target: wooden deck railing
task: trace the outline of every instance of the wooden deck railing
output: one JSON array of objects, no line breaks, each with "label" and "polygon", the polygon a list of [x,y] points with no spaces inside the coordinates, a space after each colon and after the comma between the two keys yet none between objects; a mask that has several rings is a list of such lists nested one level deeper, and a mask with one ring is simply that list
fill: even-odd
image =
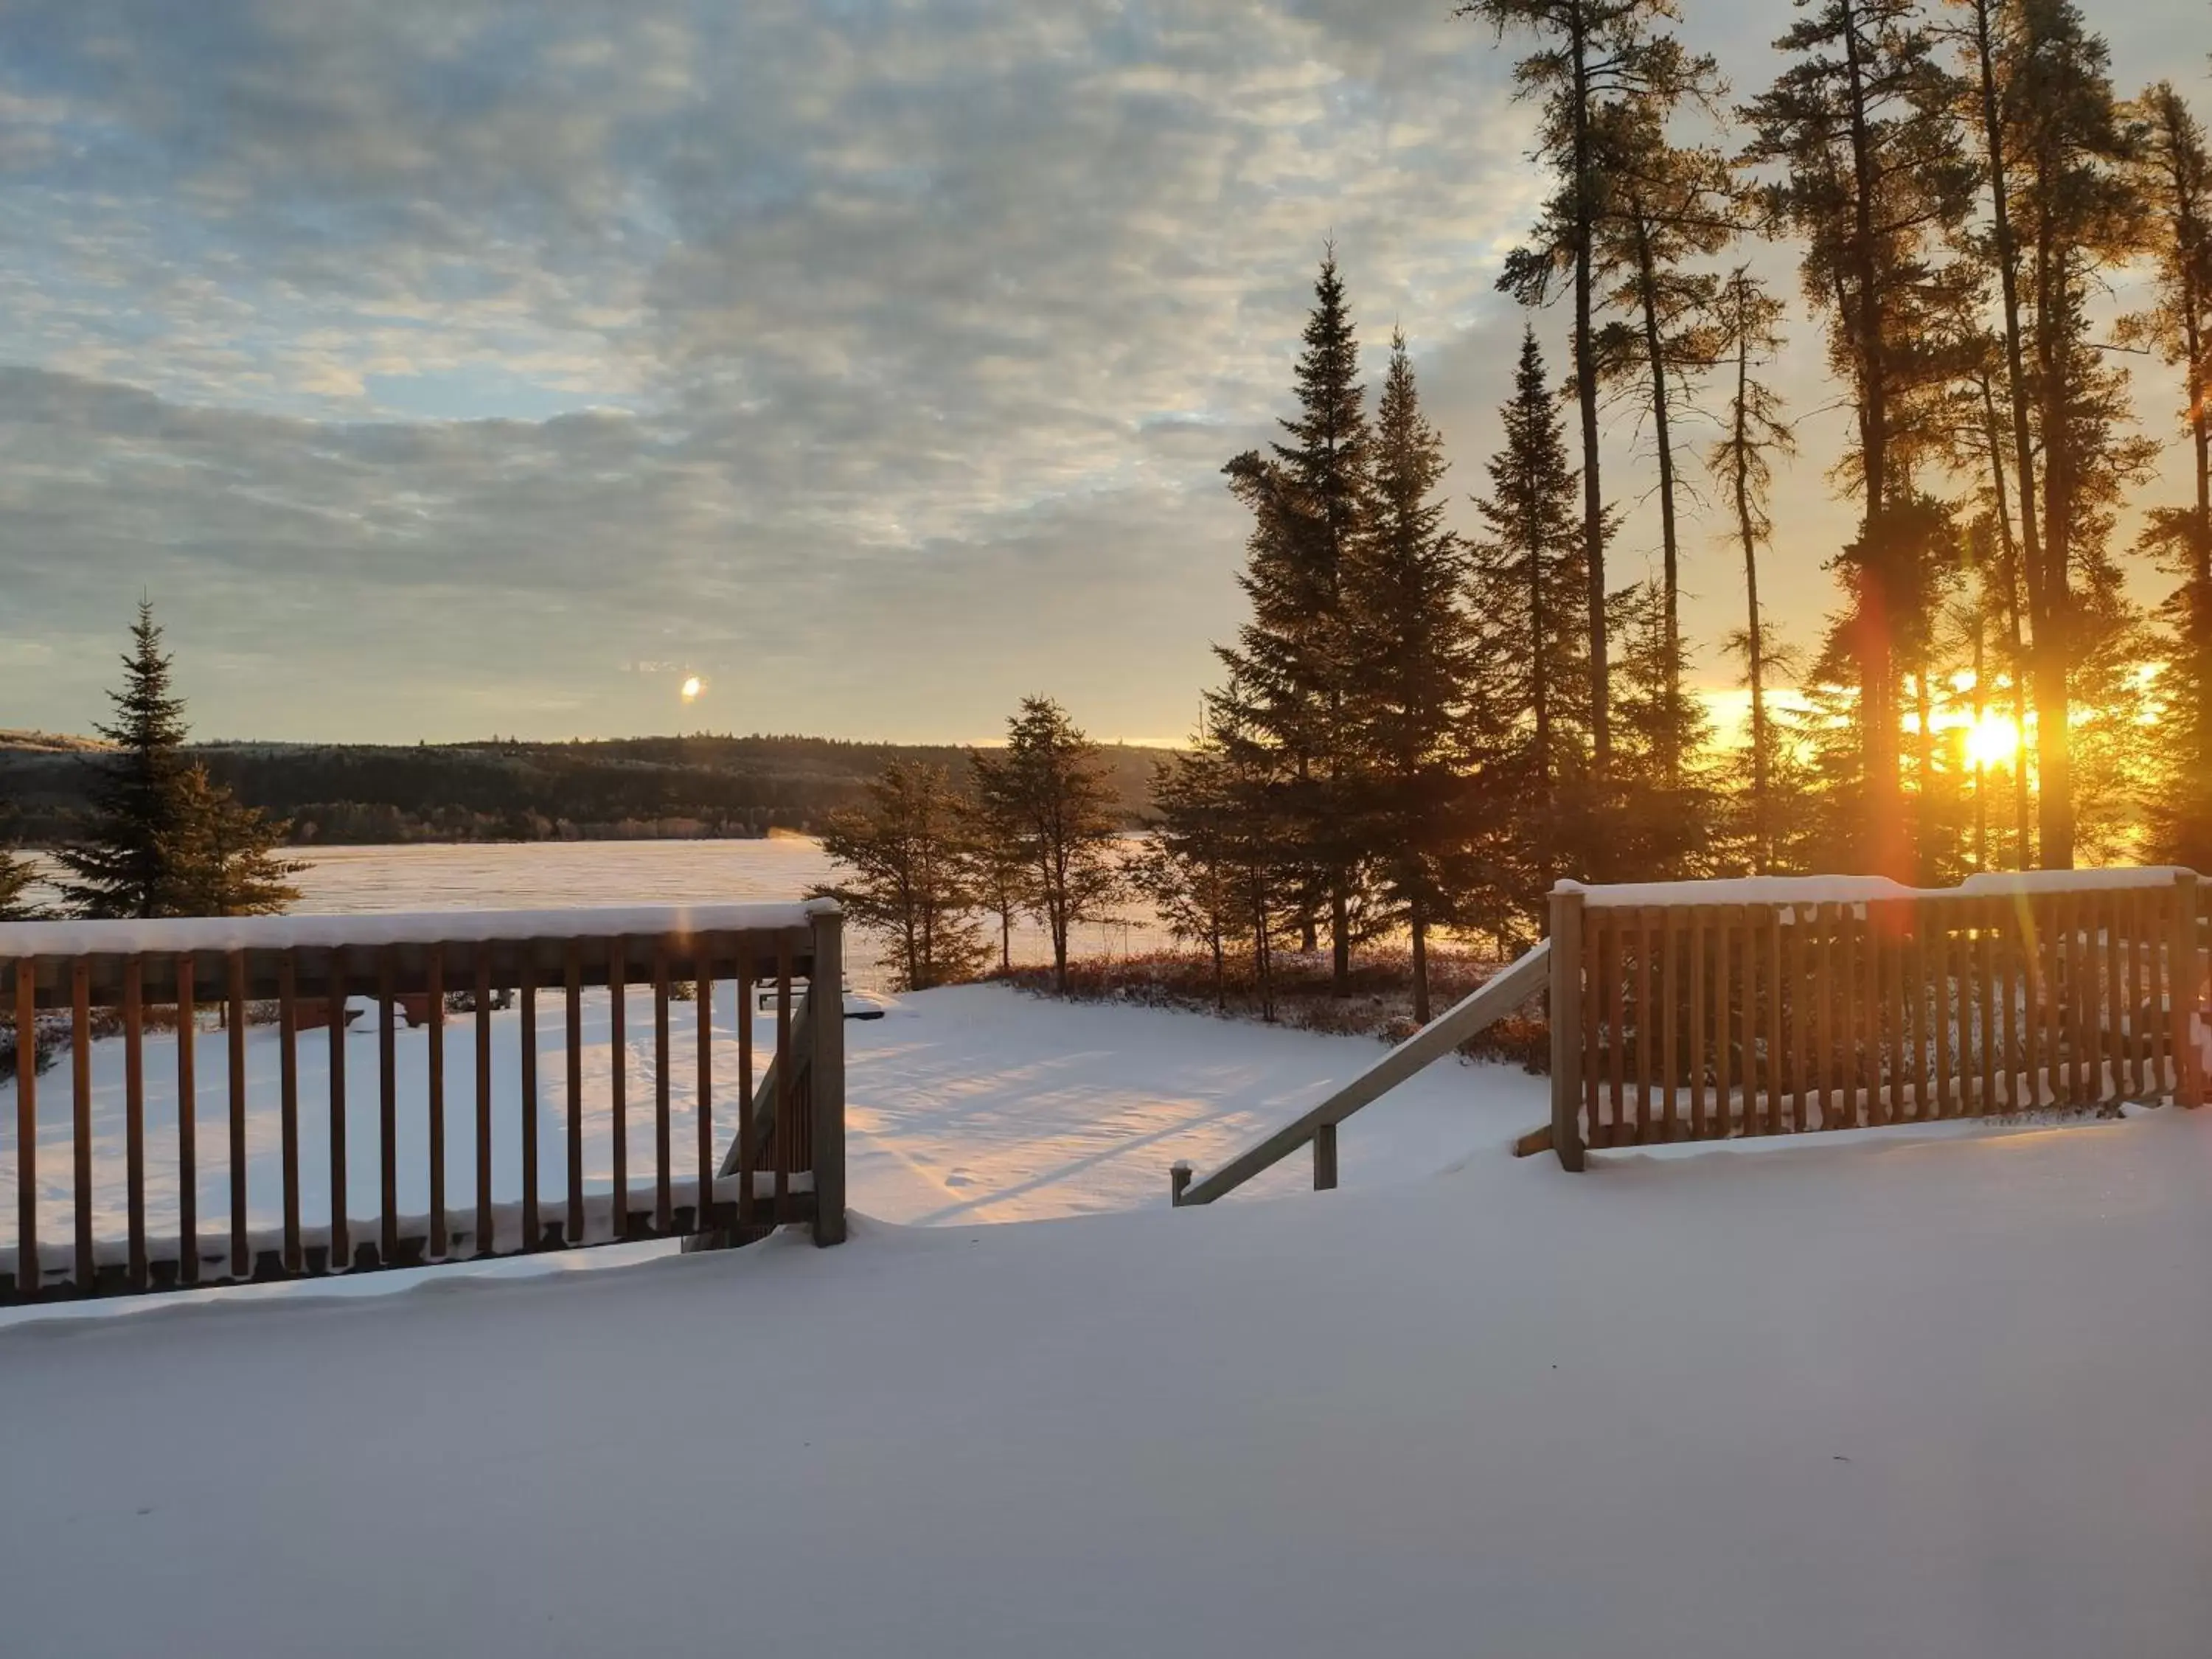
[{"label": "wooden deck railing", "polygon": [[[836,906],[814,904],[0,926],[0,965],[20,1043],[15,1119],[15,1242],[0,1252],[0,1301],[298,1277],[665,1237],[742,1242],[787,1222],[810,1222],[817,1243],[837,1243],[844,1232],[842,1018],[812,1018],[794,987],[829,987],[829,1006],[841,1015],[842,939]],[[114,1180],[94,1131],[95,1036],[112,1029],[121,1047],[123,1217],[116,1237],[104,1230],[98,1194]],[[608,1179],[599,1190],[586,1181],[585,991],[606,990]],[[563,1189],[546,1193],[540,1180],[551,1079],[539,1077],[541,1011],[557,1000],[561,1036]],[[628,988],[650,988],[650,1144],[629,1146]],[[173,1032],[174,1127],[149,1144],[146,1065],[149,1024]],[[349,1085],[349,1000],[373,1000],[376,1053],[374,1108]],[[223,1143],[227,1215],[201,1224],[199,1132],[211,1119]],[[402,1021],[428,1024],[425,1072],[404,1114],[397,1036]],[[758,982],[775,987],[773,1045],[757,1098],[751,997]],[[67,1077],[38,1075],[32,1033],[58,1012],[67,1030]],[[717,1133],[717,1035],[735,1036],[735,1072],[719,1097],[738,1103],[726,1153]],[[52,1091],[70,1102],[65,1165],[40,1144],[40,1106]],[[349,1146],[374,1111],[375,1200],[349,1178]],[[450,1101],[447,1044],[454,1021],[473,1045],[472,1091]],[[324,1050],[327,1102],[302,1099],[301,1060],[310,1042]],[[419,1212],[402,1207],[403,1138],[427,1175]],[[149,1175],[175,1192],[174,1227],[149,1226]],[[206,1044],[222,1045],[222,1100],[208,1100],[198,1059]],[[495,1035],[511,1025],[515,1082],[495,1088]],[[671,1105],[679,1067],[692,1073],[692,1122],[679,1127]],[[735,983],[734,1032],[717,1034],[714,989]],[[250,1183],[249,1151],[258,1142],[277,1153],[276,1170]],[[70,1226],[43,1227],[40,1200],[58,1188]],[[273,1005],[275,1066],[249,1023]],[[512,1197],[496,1195],[495,1157],[520,1166]],[[307,1127],[326,1127],[321,1158],[302,1157]],[[448,1192],[449,1164],[465,1164],[469,1191]],[[312,1185],[325,1218],[306,1221]]]},{"label": "wooden deck railing", "polygon": [[2197,876],[2183,870],[2117,870],[1977,876],[1956,890],[1915,890],[1872,878],[1814,878],[1587,889],[1564,884],[1553,898],[1553,1147],[1565,1165],[1581,1169],[1585,1148],[1880,1126],[2169,1097],[2193,1107],[2203,1091],[2193,1020],[2204,993],[2204,932]]}]

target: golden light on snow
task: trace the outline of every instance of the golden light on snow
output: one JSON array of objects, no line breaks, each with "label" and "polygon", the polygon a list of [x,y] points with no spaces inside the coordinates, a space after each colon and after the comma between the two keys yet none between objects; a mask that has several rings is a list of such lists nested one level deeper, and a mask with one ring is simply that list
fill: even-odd
[{"label": "golden light on snow", "polygon": [[1971,764],[1986,769],[2007,768],[2012,764],[2019,740],[2019,729],[2012,717],[1990,711],[1968,727],[1966,743],[1966,758]]},{"label": "golden light on snow", "polygon": [[695,675],[685,678],[680,690],[681,699],[687,704],[696,700],[705,689],[704,681],[699,677]]}]

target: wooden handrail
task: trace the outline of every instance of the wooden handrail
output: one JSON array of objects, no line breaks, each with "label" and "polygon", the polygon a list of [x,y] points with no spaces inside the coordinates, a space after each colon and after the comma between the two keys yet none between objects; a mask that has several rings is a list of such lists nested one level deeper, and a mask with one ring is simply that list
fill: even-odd
[{"label": "wooden handrail", "polygon": [[1178,1163],[1171,1175],[1172,1201],[1178,1206],[1208,1204],[1239,1187],[1310,1141],[1317,1147],[1317,1185],[1334,1185],[1334,1127],[1436,1060],[1448,1055],[1541,989],[1547,977],[1551,945],[1548,940],[1540,943],[1300,1117],[1234,1158],[1203,1180],[1191,1184],[1189,1165]]}]

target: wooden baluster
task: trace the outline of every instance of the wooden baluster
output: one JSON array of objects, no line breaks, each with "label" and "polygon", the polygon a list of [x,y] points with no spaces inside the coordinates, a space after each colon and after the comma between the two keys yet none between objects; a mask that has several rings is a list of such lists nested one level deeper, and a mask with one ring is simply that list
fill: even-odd
[{"label": "wooden baluster", "polygon": [[1814,959],[1812,1006],[1814,1051],[1813,1063],[1820,1128],[1829,1131],[1838,1127],[1838,1115],[1835,1101],[1834,1039],[1834,940],[1837,908],[1833,902],[1807,907],[1806,914],[1813,930],[1811,949]]},{"label": "wooden baluster", "polygon": [[2067,1007],[2072,1030],[2069,1047],[2070,1060],[2070,1102],[2076,1106],[2089,1104],[2094,1097],[2090,1072],[2095,1045],[2092,1025],[2094,1006],[2094,989],[2096,981],[2093,896],[2086,893],[2068,897],[2068,927],[2065,932]]},{"label": "wooden baluster", "polygon": [[390,1268],[398,1260],[399,1247],[397,1164],[396,994],[393,947],[385,946],[378,954],[379,1129],[379,1182],[380,1206],[379,1254],[380,1265]]},{"label": "wooden baluster", "polygon": [[2120,952],[2126,890],[2106,891],[2100,906],[2105,928],[2102,952],[2105,968],[2104,1015],[2100,1019],[2100,1058],[2098,1087],[2100,1099],[2118,1100],[2129,1094],[2126,985]]},{"label": "wooden baluster", "polygon": [[581,1244],[586,1241],[584,1183],[581,990],[581,941],[572,937],[564,946],[565,1001],[564,1046],[566,1095],[567,1237],[570,1244]]},{"label": "wooden baluster", "polygon": [[1903,908],[1908,928],[1902,981],[1908,1000],[1910,1058],[1915,1121],[1928,1121],[1934,1115],[1929,1091],[1929,1058],[1928,1041],[1929,980],[1927,937],[1930,924],[1924,905],[1916,900]]},{"label": "wooden baluster", "polygon": [[94,1244],[90,986],[88,962],[81,957],[71,963],[73,1154],[75,1278],[78,1289],[88,1294],[95,1289],[97,1271]]},{"label": "wooden baluster", "polygon": [[777,956],[776,1054],[775,1057],[774,1194],[772,1217],[774,1224],[780,1227],[787,1218],[791,1168],[793,1069],[795,1060],[790,1040],[792,1006],[792,955],[788,941],[779,940]]},{"label": "wooden baluster", "polygon": [[1689,1017],[1688,1082],[1690,1092],[1690,1135],[1694,1140],[1707,1138],[1710,1126],[1707,1112],[1705,1053],[1707,1026],[1707,939],[1711,906],[1692,906],[1688,922]]},{"label": "wooden baluster", "polygon": [[1653,1059],[1653,979],[1654,929],[1652,912],[1646,907],[1635,910],[1636,994],[1635,998],[1636,1060],[1635,1143],[1645,1144],[1650,1135]]},{"label": "wooden baluster", "polygon": [[740,1094],[736,1140],[739,1182],[738,1200],[738,1224],[741,1233],[752,1226],[754,1208],[753,1173],[754,1126],[752,1115],[755,1088],[753,1046],[754,1029],[754,945],[751,934],[740,934],[737,942],[739,951],[737,996]]},{"label": "wooden baluster", "polygon": [[1681,1000],[1680,911],[1673,906],[1658,910],[1659,987],[1655,1011],[1661,1022],[1662,1086],[1661,1140],[1672,1144],[1678,1137],[1677,1088],[1680,1062],[1679,1026]]},{"label": "wooden baluster", "polygon": [[1613,1097],[1613,1116],[1606,1126],[1606,1146],[1622,1146],[1628,1138],[1628,1099],[1626,1096],[1626,1074],[1628,1071],[1628,1009],[1625,1009],[1628,988],[1628,911],[1609,908],[1606,915],[1606,1023],[1613,1030],[1613,1051],[1608,1058],[1608,1082]]},{"label": "wooden baluster", "polygon": [[429,1174],[430,1233],[428,1253],[432,1260],[444,1260],[449,1249],[446,1175],[445,1121],[445,1068],[446,1000],[443,944],[434,943],[428,947],[426,967],[428,997],[428,1130]]},{"label": "wooden baluster", "polygon": [[653,964],[655,1017],[655,1141],[657,1176],[654,1219],[654,1236],[665,1238],[672,1232],[671,1085],[670,1000],[672,989],[667,942],[665,935],[655,942]]},{"label": "wooden baluster", "polygon": [[1942,902],[1933,902],[1923,907],[1929,934],[1933,1007],[1931,1012],[1936,1075],[1935,1117],[1946,1118],[1959,1115],[1952,1094],[1953,1066],[1951,1057],[1952,999],[1951,978],[1950,908]]},{"label": "wooden baluster", "polygon": [[149,1279],[145,1206],[144,1091],[143,1051],[143,962],[135,954],[125,960],[123,969],[122,1014],[125,1036],[126,1206],[128,1243],[127,1284],[132,1291],[147,1289]]},{"label": "wooden baluster", "polygon": [[497,1255],[496,1227],[493,1202],[493,1146],[491,981],[489,945],[480,943],[474,945],[474,988],[476,1146],[475,1188],[476,1191],[475,1240],[477,1255]]},{"label": "wooden baluster", "polygon": [[284,1272],[297,1276],[306,1272],[301,1218],[302,1188],[300,1152],[298,1054],[297,960],[295,951],[287,949],[279,958],[280,1079]]},{"label": "wooden baluster", "polygon": [[1336,1188],[1338,1178],[1337,1150],[1337,1124],[1327,1123],[1317,1127],[1313,1139],[1314,1185],[1316,1190],[1331,1190]]},{"label": "wooden baluster", "polygon": [[1910,903],[1900,902],[1884,904],[1883,971],[1887,985],[1887,1044],[1889,1053],[1889,1104],[1891,1121],[1899,1123],[1910,1121],[1906,1100],[1910,1048],[1905,985],[1909,967],[1907,933],[1910,925]]},{"label": "wooden baluster", "polygon": [[2174,1078],[2174,1100],[2178,1105],[2191,1109],[2203,1103],[2205,1082],[2201,1060],[2196,1050],[2192,1025],[2205,982],[2202,962],[2197,875],[2184,870],[2175,880],[2168,977],[2171,1012],[2169,1028]]},{"label": "wooden baluster", "polygon": [[1996,902],[1984,900],[1975,907],[1974,972],[1978,1010],[1978,1033],[1980,1060],[1980,1096],[1976,1109],[1978,1115],[1996,1111],[1997,1046],[2000,1040],[1995,1017],[1996,955],[1993,926],[2000,908]]},{"label": "wooden baluster", "polygon": [[712,1082],[713,1000],[714,987],[713,945],[711,939],[702,935],[697,941],[695,971],[696,977],[696,1124],[698,1182],[694,1211],[694,1231],[705,1232],[711,1224],[715,1173]]},{"label": "wooden baluster", "polygon": [[[232,951],[226,959],[228,1119],[228,1147],[231,1277],[244,1279],[253,1273],[248,1227],[246,1107],[246,963],[243,951]],[[289,1149],[296,1164],[296,1095],[295,1091]]]},{"label": "wooden baluster", "polygon": [[199,1262],[198,1234],[197,1190],[196,966],[193,957],[183,954],[175,960],[177,1053],[177,1123],[179,1174],[179,1231],[178,1284],[188,1287],[198,1283]]},{"label": "wooden baluster", "polygon": [[2147,1073],[2148,1023],[2142,1017],[2144,987],[2142,957],[2145,941],[2148,893],[2144,889],[2136,888],[2126,890],[2124,906],[2126,939],[2125,1030],[2127,1036],[2127,1086],[2131,1097],[2142,1097],[2149,1091]]},{"label": "wooden baluster", "polygon": [[1765,947],[1762,953],[1766,981],[1765,1017],[1767,1065],[1767,1088],[1765,1115],[1765,1133],[1782,1133],[1784,1095],[1784,1001],[1785,968],[1779,906],[1769,905],[1765,911]]},{"label": "wooden baluster", "polygon": [[1734,1038],[1731,959],[1736,910],[1731,907],[1719,907],[1716,912],[1714,1013],[1715,1085],[1714,1133],[1724,1139],[1735,1133],[1735,1115],[1732,1101],[1731,1053]]},{"label": "wooden baluster", "polygon": [[1585,1125],[1583,1136],[1583,1147],[1605,1145],[1601,1129],[1601,1057],[1604,1037],[1604,1011],[1602,1006],[1604,913],[1583,902],[1575,907],[1583,927],[1582,960],[1585,982],[1577,998],[1583,1027],[1581,1077]]},{"label": "wooden baluster", "polygon": [[1790,927],[1788,990],[1786,1014],[1790,1035],[1791,1098],[1790,1129],[1800,1133],[1811,1127],[1808,1091],[1808,1042],[1810,1021],[1808,1002],[1813,947],[1808,944],[1808,931],[1813,924],[1813,907],[1793,905],[1788,907]]},{"label": "wooden baluster", "polygon": [[1841,1018],[1839,1029],[1840,1118],[1844,1127],[1856,1127],[1870,1120],[1870,1109],[1863,1105],[1863,1085],[1865,1075],[1867,1001],[1862,968],[1863,932],[1856,906],[1847,902],[1838,906],[1837,991]]},{"label": "wooden baluster", "polygon": [[16,1119],[17,1133],[17,1296],[24,1298],[41,1293],[44,1281],[39,1244],[37,1160],[39,1137],[37,1117],[36,958],[26,957],[17,960],[15,969],[16,1026],[18,1046]]},{"label": "wooden baluster", "polygon": [[522,1180],[521,1206],[524,1251],[537,1251],[543,1243],[538,1187],[539,1166],[536,961],[532,941],[524,941],[516,948],[519,963],[520,1124]]},{"label": "wooden baluster", "polygon": [[347,1125],[345,1048],[347,987],[343,951],[333,948],[329,956],[326,1006],[330,1050],[329,1115],[330,1255],[327,1267],[331,1273],[344,1271],[351,1263],[347,1163]]},{"label": "wooden baluster", "polygon": [[2016,951],[2021,984],[2020,1012],[2021,1068],[2025,1080],[2014,1102],[2014,1110],[2031,1109],[2041,1103],[2047,1016],[2046,1006],[2048,988],[2045,965],[2048,940],[2043,910],[2025,893],[2014,901],[2013,910]]},{"label": "wooden baluster", "polygon": [[611,1237],[618,1241],[629,1237],[627,1152],[627,1113],[626,1085],[627,1058],[626,1004],[627,939],[617,938],[609,944],[608,981],[611,1009],[611,1151],[612,1179]]}]

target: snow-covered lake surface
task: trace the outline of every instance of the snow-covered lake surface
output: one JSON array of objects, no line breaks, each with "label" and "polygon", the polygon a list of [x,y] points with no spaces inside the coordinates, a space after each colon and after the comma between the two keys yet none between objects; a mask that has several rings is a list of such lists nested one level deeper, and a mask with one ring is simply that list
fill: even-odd
[{"label": "snow-covered lake surface", "polygon": [[1166,1165],[1213,1160],[1374,1056],[1374,1045],[1128,1008],[1066,1008],[975,987],[917,997],[854,1035],[853,1241],[823,1252],[797,1241],[533,1279],[378,1274],[389,1296],[221,1291],[0,1328],[0,1556],[9,1656],[573,1655],[658,1648],[856,1656],[1498,1655],[1520,1659],[1861,1659],[1870,1653],[1996,1659],[2202,1658],[2212,1623],[2212,1112],[2146,1111],[2118,1122],[1594,1155],[1585,1177],[1504,1148],[1544,1113],[1544,1085],[1504,1067],[1440,1066],[1345,1127],[1343,1191],[1312,1194],[1304,1160],[1211,1209],[1168,1209]]},{"label": "snow-covered lake surface", "polygon": [[[294,882],[302,895],[297,911],[340,914],[486,908],[537,909],[580,905],[718,903],[793,899],[834,878],[832,863],[812,837],[779,835],[758,839],[404,845],[301,848],[289,854],[305,866]],[[1083,955],[1122,955],[1166,941],[1154,921],[1139,907],[1126,920],[1080,924],[1072,933],[1071,950]],[[883,980],[880,943],[856,933],[848,943],[848,965],[860,984]],[[1013,953],[1018,963],[1049,961],[1049,938],[1036,923],[1023,921],[1013,932]]]}]

